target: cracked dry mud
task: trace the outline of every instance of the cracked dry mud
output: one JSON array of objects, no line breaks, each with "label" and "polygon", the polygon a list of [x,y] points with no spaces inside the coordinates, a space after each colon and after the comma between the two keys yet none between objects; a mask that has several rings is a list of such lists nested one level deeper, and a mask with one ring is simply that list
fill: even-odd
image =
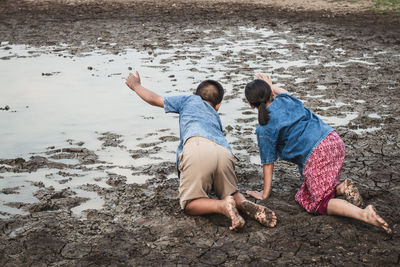
[{"label": "cracked dry mud", "polygon": [[[280,161],[277,163],[271,197],[260,203],[272,209],[279,219],[276,228],[266,228],[244,215],[247,224],[241,231],[233,232],[228,229],[230,222],[224,217],[216,215],[194,217],[183,214],[180,210],[177,195],[178,184],[173,157],[166,159],[160,164],[137,166],[130,171],[153,177],[143,184],[126,184],[127,177],[110,172],[103,179],[111,187],[107,188],[88,183],[80,189],[99,194],[104,200],[103,208],[83,211],[85,218],[75,217],[70,210],[86,200],[68,189],[56,190],[39,182],[35,182],[37,203],[29,204],[14,201],[8,205],[27,211],[29,215],[14,215],[0,220],[0,266],[72,266],[221,265],[225,266],[298,265],[343,265],[397,266],[400,262],[400,174],[399,61],[400,27],[398,15],[363,13],[344,15],[323,11],[297,12],[243,2],[234,3],[167,1],[162,2],[140,1],[136,2],[120,1],[101,2],[69,1],[13,1],[5,0],[0,8],[0,36],[11,44],[50,45],[66,43],[68,47],[58,48],[75,55],[98,48],[117,54],[128,47],[151,53],[157,47],[167,48],[177,42],[183,45],[201,44],[211,38],[222,34],[222,28],[236,32],[240,26],[271,28],[278,32],[290,31],[302,35],[325,39],[333,47],[344,47],[350,56],[362,58],[366,54],[383,51],[370,59],[374,66],[349,61],[343,68],[327,64],[333,59],[346,62],[328,48],[314,45],[313,52],[323,56],[322,63],[309,68],[296,67],[277,69],[275,74],[291,74],[304,80],[298,84],[293,77],[283,78],[279,80],[318,115],[344,118],[347,111],[359,114],[346,125],[335,127],[345,142],[347,153],[342,172],[342,178],[351,178],[357,184],[365,204],[374,204],[380,215],[392,226],[393,236],[387,236],[382,230],[350,219],[307,214],[294,200],[295,193],[301,182],[295,166]],[[113,166],[100,161],[95,151],[88,150],[82,142],[62,149],[51,147],[41,155],[34,155],[28,160],[20,158],[0,160],[0,180],[6,172],[35,172],[45,169],[55,169],[63,179],[77,179],[74,170],[89,171],[94,169],[107,170]],[[234,125],[225,125],[225,131],[236,138],[230,143],[238,153],[237,171],[241,192],[261,187],[260,165],[251,162],[250,157],[259,154],[253,138],[256,115],[251,109],[243,109],[244,118],[236,118]],[[228,70],[221,83],[234,85],[233,92],[226,99],[241,99],[244,81],[234,79],[237,72],[253,77],[253,69],[247,61],[279,56],[271,50],[263,51],[258,56],[248,53],[229,55],[216,59],[226,63]],[[118,147],[130,153],[133,160],[155,154],[159,151],[160,142],[176,142],[176,137],[163,130],[158,131],[161,141],[139,145],[140,149],[121,146],[121,141],[124,137],[110,130],[99,137],[105,147]],[[310,56],[301,52],[297,46],[291,46],[295,60]],[[235,41],[251,37],[252,33],[241,33],[230,38]],[[15,194],[19,188],[3,188],[0,194]],[[60,163],[55,159],[76,159],[77,163]],[[349,105],[336,106],[332,99]],[[316,92],[316,87],[322,85],[327,89]],[[374,131],[367,131],[372,127],[380,128]],[[181,29],[193,29],[187,33]]]}]

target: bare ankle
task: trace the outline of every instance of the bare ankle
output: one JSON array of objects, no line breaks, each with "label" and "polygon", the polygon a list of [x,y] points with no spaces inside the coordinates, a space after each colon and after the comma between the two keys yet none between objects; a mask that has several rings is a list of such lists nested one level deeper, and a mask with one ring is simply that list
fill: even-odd
[{"label": "bare ankle", "polygon": [[245,223],[244,219],[239,215],[234,197],[230,196],[226,196],[220,203],[224,206],[222,207],[223,211],[223,214],[227,217],[232,220],[232,225],[229,230],[235,230],[243,227]]},{"label": "bare ankle", "polygon": [[240,192],[236,192],[233,196],[234,199],[236,203],[236,205],[239,209],[241,205],[242,205],[243,201],[247,200],[246,199]]},{"label": "bare ankle", "polygon": [[367,207],[363,209],[362,208],[361,219],[361,220],[368,223],[369,222],[370,212],[367,208]]},{"label": "bare ankle", "polygon": [[340,183],[340,184],[336,186],[336,195],[340,196],[343,195],[344,195],[345,187],[345,182],[344,182]]}]

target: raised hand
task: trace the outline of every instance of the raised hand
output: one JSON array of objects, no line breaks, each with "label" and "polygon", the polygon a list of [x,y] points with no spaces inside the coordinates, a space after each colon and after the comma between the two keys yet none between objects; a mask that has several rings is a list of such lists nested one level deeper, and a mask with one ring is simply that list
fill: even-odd
[{"label": "raised hand", "polygon": [[268,84],[272,89],[272,81],[270,77],[264,74],[260,74],[262,73],[258,74],[255,76],[259,79],[263,80],[268,83]]},{"label": "raised hand", "polygon": [[154,106],[163,107],[164,107],[163,101],[163,97],[148,89],[143,87],[141,84],[140,76],[138,72],[136,70],[136,75],[130,73],[126,80],[126,85],[131,89],[140,97],[146,102]]},{"label": "raised hand", "polygon": [[137,70],[136,72],[136,77],[134,74],[130,73],[126,80],[126,85],[131,89],[134,91],[136,90],[134,89],[141,85],[140,76]]},{"label": "raised hand", "polygon": [[262,74],[261,73],[256,75],[257,78],[262,80],[266,82],[270,87],[274,94],[277,95],[283,93],[288,93],[288,91],[284,89],[273,85],[272,82],[271,78],[268,75]]}]

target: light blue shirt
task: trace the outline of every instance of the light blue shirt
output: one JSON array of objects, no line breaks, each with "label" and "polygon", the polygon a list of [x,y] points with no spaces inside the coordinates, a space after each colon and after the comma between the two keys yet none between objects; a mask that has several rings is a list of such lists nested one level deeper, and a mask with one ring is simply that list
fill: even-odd
[{"label": "light blue shirt", "polygon": [[334,130],[309,110],[303,106],[302,102],[287,93],[283,93],[276,96],[275,100],[267,108],[270,112],[270,121],[265,125],[258,125],[256,131],[261,160],[262,165],[275,162],[279,156],[279,158],[298,164],[300,175],[308,158],[319,143]]},{"label": "light blue shirt", "polygon": [[202,99],[199,95],[189,95],[187,96],[168,96],[163,98],[165,113],[179,113],[180,142],[177,151],[177,165],[178,167],[179,156],[187,139],[191,137],[198,136],[206,138],[216,143],[225,147],[231,151],[231,149],[224,136],[222,130],[222,124],[219,115],[213,107]]}]

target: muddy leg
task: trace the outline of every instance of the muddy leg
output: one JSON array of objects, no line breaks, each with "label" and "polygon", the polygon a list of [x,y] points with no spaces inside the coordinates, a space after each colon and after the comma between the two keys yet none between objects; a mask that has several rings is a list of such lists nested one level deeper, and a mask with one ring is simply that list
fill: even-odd
[{"label": "muddy leg", "polygon": [[266,207],[257,204],[247,200],[242,194],[238,192],[234,196],[236,202],[239,209],[245,213],[249,216],[257,221],[261,224],[267,227],[273,227],[275,226],[277,222],[277,218],[274,212]]},{"label": "muddy leg", "polygon": [[222,201],[225,201],[225,207],[227,214],[226,216],[232,219],[232,227],[231,225],[230,230],[234,230],[240,228],[242,228],[245,224],[245,223],[244,219],[240,216],[236,206],[236,203],[233,197],[232,196],[228,196]]},{"label": "muddy leg", "polygon": [[339,186],[338,184],[336,191],[337,195],[344,195],[346,200],[354,205],[358,207],[361,207],[363,203],[363,200],[360,194],[358,189],[354,184],[354,182],[350,179],[345,179]]},{"label": "muddy leg", "polygon": [[222,200],[218,200],[206,198],[199,198],[191,201],[186,205],[185,209],[185,213],[192,215],[202,215],[216,213],[224,215],[232,221],[232,226],[228,229],[233,230],[243,227],[245,223],[244,219],[239,215],[234,198],[232,196],[228,196]]}]

